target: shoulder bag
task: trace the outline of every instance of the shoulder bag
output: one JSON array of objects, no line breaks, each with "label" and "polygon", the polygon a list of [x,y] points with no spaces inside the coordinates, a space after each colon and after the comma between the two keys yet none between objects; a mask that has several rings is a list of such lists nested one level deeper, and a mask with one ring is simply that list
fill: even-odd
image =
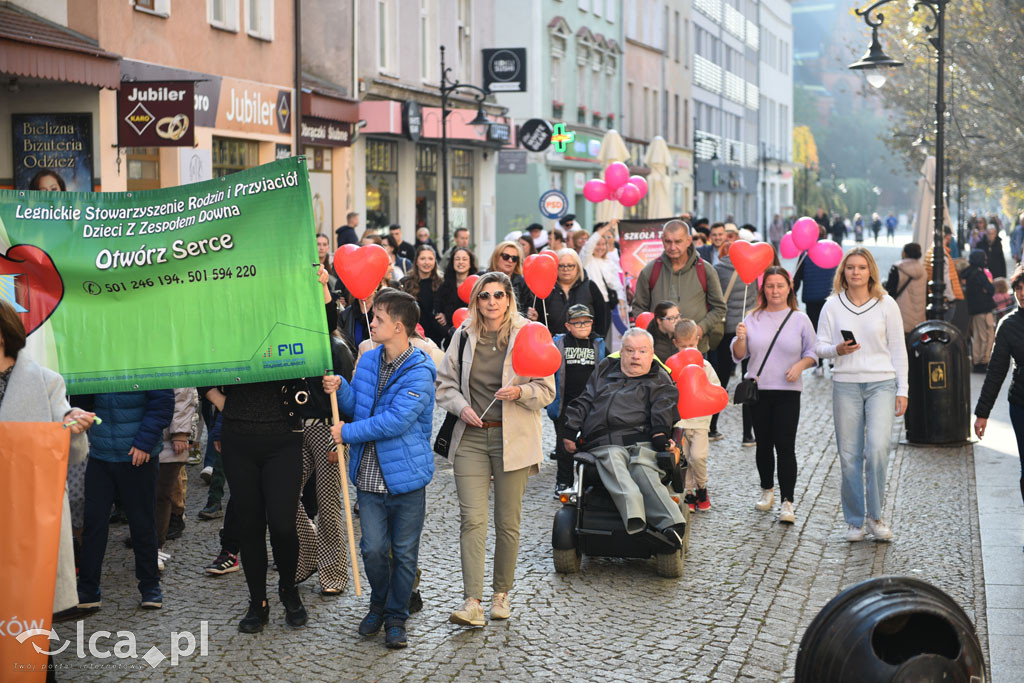
[{"label": "shoulder bag", "polygon": [[[456,423],[460,418],[458,415],[448,412],[442,425],[435,439],[433,446],[433,451],[437,454],[444,457],[448,457],[450,448],[453,431]],[[466,330],[461,330],[458,349],[458,384],[460,391],[463,374],[463,369],[464,351],[466,346],[468,334]]]},{"label": "shoulder bag", "polygon": [[794,311],[791,309],[778,328],[771,342],[759,368],[754,378],[747,378],[742,380],[737,386],[734,393],[733,404],[741,405],[751,405],[757,402],[758,398],[758,391],[757,380],[764,369],[766,363],[781,331],[790,318]]}]

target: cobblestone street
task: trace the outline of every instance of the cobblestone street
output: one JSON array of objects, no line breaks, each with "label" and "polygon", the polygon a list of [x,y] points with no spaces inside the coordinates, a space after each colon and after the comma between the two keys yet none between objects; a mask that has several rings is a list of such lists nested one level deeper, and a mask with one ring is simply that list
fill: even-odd
[{"label": "cobblestone street", "polygon": [[[201,568],[217,554],[217,521],[201,522],[194,517],[207,495],[197,467],[190,467],[187,525],[184,537],[168,545],[172,557],[163,576],[165,607],[156,613],[139,610],[130,553],[121,542],[127,527],[113,526],[105,565],[103,609],[83,622],[86,636],[98,630],[133,630],[141,657],[153,644],[168,654],[171,631],[200,632],[200,621],[208,621],[209,651],[155,667],[164,675],[192,680],[377,680],[400,681],[487,680],[791,680],[800,638],[814,615],[841,589],[874,575],[903,574],[928,580],[953,595],[977,626],[987,653],[984,590],[971,448],[939,450],[897,446],[891,458],[885,515],[897,536],[892,544],[846,543],[839,503],[840,470],[832,429],[831,380],[806,373],[798,442],[797,524],[779,525],[775,514],[754,511],[758,490],[753,449],[740,446],[739,408],[730,406],[720,421],[725,440],[712,444],[708,470],[712,511],[694,516],[690,549],[682,579],[659,579],[652,561],[585,559],[581,574],[555,575],[550,544],[554,466],[549,460],[529,483],[524,504],[521,547],[510,620],[468,630],[446,623],[449,612],[461,602],[457,503],[451,466],[441,461],[428,492],[428,517],[421,547],[423,611],[410,617],[408,650],[386,651],[381,637],[365,641],[354,632],[366,608],[368,587],[364,579],[364,597],[320,598],[315,577],[300,587],[311,617],[307,628],[288,629],[277,596],[271,598],[271,623],[260,636],[238,634],[236,623],[245,610],[246,592],[242,572],[219,577],[204,576]],[[108,669],[83,668],[113,660],[78,660],[72,647],[56,658],[62,680],[112,680],[153,675],[144,660],[118,660]],[[61,637],[74,637],[74,622],[56,626]],[[554,442],[546,420],[545,447]],[[138,671],[114,667],[132,664]]]}]

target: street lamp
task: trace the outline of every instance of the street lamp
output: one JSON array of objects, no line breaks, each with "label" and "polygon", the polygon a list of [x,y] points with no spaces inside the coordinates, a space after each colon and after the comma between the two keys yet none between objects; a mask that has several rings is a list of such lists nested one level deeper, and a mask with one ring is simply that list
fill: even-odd
[{"label": "street lamp", "polygon": [[[937,76],[935,101],[936,129],[935,149],[936,167],[934,198],[933,272],[928,304],[926,311],[928,320],[942,320],[946,312],[944,276],[944,185],[945,179],[944,140],[945,106],[944,98],[945,52],[945,13],[949,0],[917,0],[913,5],[914,12],[923,7],[931,12],[933,21],[924,27],[925,33],[937,33],[927,41],[937,50]],[[881,87],[885,82],[884,73],[876,70],[899,67],[902,63],[887,56],[882,49],[878,36],[878,29],[884,22],[884,16],[878,9],[894,0],[880,0],[856,12],[872,30],[872,40],[869,49],[861,59],[849,65],[850,69],[869,70],[868,81],[873,87]]]},{"label": "street lamp", "polygon": [[443,214],[443,252],[447,251],[450,245],[449,212],[449,186],[448,175],[447,130],[448,100],[451,95],[459,90],[468,90],[476,92],[477,115],[468,123],[475,128],[479,134],[485,135],[488,129],[494,122],[487,117],[484,108],[484,99],[490,95],[490,91],[475,85],[462,83],[457,80],[452,81],[449,77],[451,69],[445,67],[445,48],[442,44],[440,48],[440,66],[441,80],[439,88],[441,95],[441,121],[442,127],[440,149],[442,170]]}]

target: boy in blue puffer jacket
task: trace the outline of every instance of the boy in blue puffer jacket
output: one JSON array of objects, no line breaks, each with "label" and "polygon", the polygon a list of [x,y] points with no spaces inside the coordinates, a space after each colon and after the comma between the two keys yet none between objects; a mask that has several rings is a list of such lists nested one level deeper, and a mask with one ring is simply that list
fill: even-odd
[{"label": "boy in blue puffer jacket", "polygon": [[409,339],[421,315],[415,298],[404,292],[385,288],[375,296],[370,338],[380,345],[362,355],[350,385],[339,377],[324,377],[324,389],[337,391],[341,413],[352,415],[353,421],[332,426],[332,435],[337,443],[350,443],[349,478],[356,484],[362,536],[361,550],[366,574],[371,586],[370,609],[357,629],[362,636],[373,635],[385,626],[385,645],[393,649],[407,646],[405,623],[416,574],[419,542],[425,515],[425,489],[434,472],[434,457],[430,443],[436,369],[428,355],[411,345]]},{"label": "boy in blue puffer jacket", "polygon": [[155,509],[159,454],[163,446],[163,430],[170,425],[174,409],[174,391],[169,389],[139,392],[125,392],[94,395],[93,411],[104,421],[93,426],[89,433],[90,449],[85,479],[84,527],[78,588],[80,611],[96,611],[100,606],[100,575],[107,542],[110,510],[116,496],[120,499],[129,523],[139,589],[142,595],[140,606],[149,610],[163,607],[157,560],[157,535]]}]

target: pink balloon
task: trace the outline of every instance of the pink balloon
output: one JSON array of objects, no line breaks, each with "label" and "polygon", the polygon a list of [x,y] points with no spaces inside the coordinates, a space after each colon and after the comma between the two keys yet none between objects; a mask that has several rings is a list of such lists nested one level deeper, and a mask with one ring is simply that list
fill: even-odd
[{"label": "pink balloon", "polygon": [[792,232],[787,232],[781,239],[779,248],[780,254],[783,258],[788,259],[796,258],[800,253],[801,250],[798,249],[793,242],[793,237]]},{"label": "pink balloon", "polygon": [[607,167],[604,172],[604,180],[610,191],[615,192],[629,180],[629,171],[627,165],[621,162],[614,162]]},{"label": "pink balloon", "polygon": [[636,186],[631,183],[626,183],[619,188],[616,192],[616,198],[624,207],[631,207],[637,204],[641,198],[640,190]]},{"label": "pink balloon", "polygon": [[843,253],[841,246],[835,242],[829,239],[824,239],[814,244],[808,251],[808,255],[812,262],[822,268],[827,269],[836,267],[842,261]]},{"label": "pink balloon", "polygon": [[802,217],[795,222],[791,230],[793,244],[800,252],[809,249],[817,242],[819,235],[819,228],[818,224],[813,218],[807,217]]},{"label": "pink balloon", "polygon": [[611,193],[607,185],[604,181],[597,179],[593,179],[586,182],[583,189],[583,193],[585,198],[590,201],[596,203],[603,201],[609,197]]},{"label": "pink balloon", "polygon": [[641,176],[637,175],[629,176],[628,182],[633,185],[636,186],[640,193],[641,199],[648,191],[648,182]]}]

